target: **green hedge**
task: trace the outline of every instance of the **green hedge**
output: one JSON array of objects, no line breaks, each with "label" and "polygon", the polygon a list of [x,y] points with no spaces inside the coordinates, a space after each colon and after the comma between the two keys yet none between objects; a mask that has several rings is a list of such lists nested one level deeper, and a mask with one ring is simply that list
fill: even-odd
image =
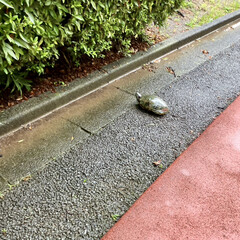
[{"label": "green hedge", "polygon": [[136,38],[144,35],[144,30],[147,24],[153,21],[161,26],[167,16],[180,6],[182,0],[73,0],[0,0],[0,84],[1,88],[8,87],[17,88],[20,92],[23,87],[30,88],[30,83],[25,80],[25,74],[32,71],[42,74],[46,66],[54,66],[55,61],[59,58],[61,49],[65,49],[72,58],[73,62],[78,65],[78,59],[84,54],[93,57],[103,57],[103,51],[111,49],[113,43],[118,43],[123,52],[128,50],[132,36]]}]

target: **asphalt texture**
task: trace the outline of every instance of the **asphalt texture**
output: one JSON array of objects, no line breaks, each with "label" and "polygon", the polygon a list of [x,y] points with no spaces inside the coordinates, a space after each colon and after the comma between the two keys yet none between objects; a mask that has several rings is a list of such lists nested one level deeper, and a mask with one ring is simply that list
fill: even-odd
[{"label": "asphalt texture", "polygon": [[[239,56],[240,50],[240,41],[218,54],[211,59],[202,64],[163,88],[155,87],[155,92],[167,102],[171,111],[165,116],[161,117],[150,114],[134,106],[105,127],[102,131],[90,137],[83,143],[76,144],[61,157],[50,163],[48,167],[37,173],[33,179],[22,183],[17,187],[8,192],[0,202],[0,228],[2,232],[1,239],[100,239],[113,225],[118,217],[124,214],[129,208],[156,179],[204,130],[240,93],[240,60]],[[159,160],[163,161],[161,167],[154,167],[152,163]]]},{"label": "asphalt texture", "polygon": [[127,239],[136,240],[142,239],[147,240],[184,240],[188,239],[193,240],[227,240],[240,240],[240,194],[239,190],[240,150],[240,97],[238,97],[227,109],[210,124],[207,128],[174,162],[144,193],[133,205],[127,212],[101,240],[123,240]]}]

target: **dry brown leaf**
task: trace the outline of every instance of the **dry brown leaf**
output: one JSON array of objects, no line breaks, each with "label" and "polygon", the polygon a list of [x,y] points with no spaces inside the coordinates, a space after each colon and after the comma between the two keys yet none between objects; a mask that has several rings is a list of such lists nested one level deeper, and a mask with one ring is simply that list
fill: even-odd
[{"label": "dry brown leaf", "polygon": [[159,166],[161,164],[161,160],[155,162],[153,162],[154,166]]},{"label": "dry brown leaf", "polygon": [[169,73],[174,75],[175,78],[176,76],[174,69],[171,67],[166,67],[166,68]]},{"label": "dry brown leaf", "polygon": [[31,179],[31,175],[29,175],[25,177],[24,176],[23,181],[25,181],[25,182],[30,180]]}]

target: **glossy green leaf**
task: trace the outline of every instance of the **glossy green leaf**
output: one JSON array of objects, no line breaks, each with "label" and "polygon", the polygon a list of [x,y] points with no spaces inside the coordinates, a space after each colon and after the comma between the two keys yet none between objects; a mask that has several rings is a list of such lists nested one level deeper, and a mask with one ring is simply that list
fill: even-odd
[{"label": "glossy green leaf", "polygon": [[75,18],[81,21],[84,21],[84,18],[80,15],[76,15],[78,16],[74,16]]},{"label": "glossy green leaf", "polygon": [[1,3],[7,7],[9,8],[13,8],[14,10],[14,8],[10,2],[6,0],[0,0],[0,4]]},{"label": "glossy green leaf", "polygon": [[19,33],[19,35],[22,39],[23,40],[28,43],[29,43],[29,39],[28,41],[27,38],[23,35],[21,34],[23,33]]},{"label": "glossy green leaf", "polygon": [[23,47],[21,48],[29,49],[30,47],[26,42],[20,39],[14,39],[14,43],[18,46]]},{"label": "glossy green leaf", "polygon": [[28,7],[27,9],[26,7],[25,12],[28,16],[30,20],[33,24],[35,24],[35,20],[33,15],[31,15],[33,14],[29,12]]},{"label": "glossy green leaf", "polygon": [[[43,73],[46,66],[54,66],[55,61],[59,56],[59,49],[66,49],[69,60],[79,66],[81,56],[85,54],[91,57],[104,57],[103,53],[111,49],[113,42],[117,42],[119,50],[126,55],[130,54],[131,39],[134,37],[145,37],[145,27],[153,21],[161,25],[169,14],[173,13],[176,8],[179,7],[182,0],[123,0],[119,1],[109,0],[102,0],[98,1],[94,0],[22,0],[18,1],[8,0],[0,0],[1,9],[4,13],[0,15],[0,75],[9,76],[8,85],[19,92],[23,87],[27,88],[28,84],[20,76],[17,71],[33,71],[39,74]],[[10,9],[4,12],[6,7]]]},{"label": "glossy green leaf", "polygon": [[92,0],[91,3],[92,6],[96,11],[97,9],[95,2]]}]

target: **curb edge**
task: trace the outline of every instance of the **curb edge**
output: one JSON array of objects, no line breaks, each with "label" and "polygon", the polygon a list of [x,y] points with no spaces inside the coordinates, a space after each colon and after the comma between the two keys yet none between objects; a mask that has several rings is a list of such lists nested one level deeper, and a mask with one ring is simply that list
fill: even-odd
[{"label": "curb edge", "polygon": [[76,100],[94,91],[129,72],[136,69],[142,65],[162,56],[187,44],[216,30],[240,18],[240,10],[226,15],[210,23],[168,39],[151,47],[145,52],[139,52],[132,56],[123,58],[104,67],[103,66],[104,74],[100,71],[96,71],[86,77],[81,79],[77,78],[66,87],[62,86],[57,88],[56,93],[45,93],[38,97],[31,99],[12,108],[6,110],[0,113],[0,137],[11,132],[28,123],[40,117],[48,114],[55,110]]}]

